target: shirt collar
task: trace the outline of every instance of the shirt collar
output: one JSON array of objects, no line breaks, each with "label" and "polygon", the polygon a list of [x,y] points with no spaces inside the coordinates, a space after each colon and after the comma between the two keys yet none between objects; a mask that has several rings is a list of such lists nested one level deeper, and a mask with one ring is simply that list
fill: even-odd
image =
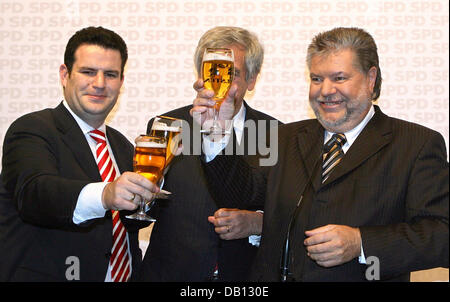
[{"label": "shirt collar", "polygon": [[238,130],[243,131],[244,127],[245,117],[246,109],[243,103],[242,102],[240,110],[238,112],[233,118],[233,127]]},{"label": "shirt collar", "polygon": [[236,136],[236,138],[239,144],[241,142],[242,136],[244,129],[245,119],[246,109],[243,103],[242,102],[240,110],[238,112],[233,118],[233,126]]},{"label": "shirt collar", "polygon": [[[347,152],[347,151],[367,124],[371,119],[375,113],[375,110],[373,105],[372,104],[368,112],[362,121],[355,127],[349,131],[344,133],[347,141],[342,148],[343,148],[344,153]],[[334,133],[329,131],[325,130],[325,134],[324,143],[328,141]]]},{"label": "shirt collar", "polygon": [[[96,128],[94,128],[88,124],[73,112],[69,106],[66,100],[64,98],[63,103],[63,104],[70,113],[72,115],[82,131],[84,135],[90,134],[89,133],[89,132],[95,129]],[[107,125],[103,124],[98,128],[97,129],[105,133],[106,136],[106,126]]]}]

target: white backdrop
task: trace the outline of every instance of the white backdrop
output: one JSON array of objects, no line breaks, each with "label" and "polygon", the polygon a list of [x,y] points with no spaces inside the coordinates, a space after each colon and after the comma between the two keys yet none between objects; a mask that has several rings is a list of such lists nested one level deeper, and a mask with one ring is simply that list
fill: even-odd
[{"label": "white backdrop", "polygon": [[193,53],[199,37],[209,28],[219,25],[242,26],[256,33],[266,47],[265,62],[255,90],[245,98],[254,107],[287,122],[313,117],[307,101],[308,86],[305,59],[307,45],[316,33],[338,26],[355,26],[364,28],[373,35],[378,44],[383,80],[381,96],[378,103],[387,114],[425,125],[442,133],[448,146],[449,128],[449,0],[423,1],[398,0],[350,1],[339,0],[309,1],[138,1],[76,1],[0,0],[0,145],[11,122],[23,114],[47,107],[55,107],[61,100],[62,92],[58,76],[58,69],[63,60],[64,49],[68,39],[76,30],[91,25],[107,27],[121,34],[129,46],[129,57],[122,94],[107,123],[123,132],[132,142],[138,134],[145,132],[147,121],[153,116],[192,102],[194,95],[192,85],[196,77],[193,65]]},{"label": "white backdrop", "polygon": [[[265,62],[255,90],[245,98],[254,107],[287,122],[313,117],[307,101],[308,86],[305,65],[306,48],[313,36],[319,32],[339,26],[355,26],[364,28],[373,35],[378,45],[383,81],[379,105],[387,114],[425,125],[438,131],[445,137],[448,151],[449,124],[449,0],[390,0],[356,1],[344,0],[246,1],[242,0],[214,1],[110,1],[55,0],[51,1],[29,0],[0,0],[0,145],[2,148],[4,135],[11,122],[25,113],[55,106],[61,101],[62,91],[58,77],[58,69],[63,60],[65,46],[70,36],[82,27],[101,25],[120,33],[129,46],[129,57],[122,94],[107,123],[123,132],[132,142],[138,134],[145,132],[147,121],[153,116],[193,102],[194,94],[192,85],[196,78],[193,63],[193,53],[199,37],[209,28],[220,25],[243,26],[257,34],[265,46]],[[415,281],[448,280],[448,269],[439,269],[412,275]],[[151,228],[142,230],[141,242],[147,242]]]}]

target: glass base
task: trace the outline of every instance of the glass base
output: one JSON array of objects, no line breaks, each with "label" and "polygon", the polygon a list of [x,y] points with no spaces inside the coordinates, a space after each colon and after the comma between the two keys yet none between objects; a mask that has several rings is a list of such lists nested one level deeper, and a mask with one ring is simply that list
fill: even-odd
[{"label": "glass base", "polygon": [[142,221],[154,222],[157,220],[152,217],[144,213],[142,213],[136,212],[136,213],[126,216],[126,218]]}]

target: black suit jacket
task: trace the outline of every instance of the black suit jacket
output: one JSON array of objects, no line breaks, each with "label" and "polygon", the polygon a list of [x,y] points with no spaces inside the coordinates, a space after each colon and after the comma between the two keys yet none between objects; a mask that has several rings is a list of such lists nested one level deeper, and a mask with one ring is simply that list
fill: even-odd
[{"label": "black suit jacket", "polygon": [[[219,267],[219,279],[225,281],[238,281],[247,280],[249,269],[253,261],[257,248],[248,243],[248,238],[227,241],[221,240],[214,230],[214,226],[206,219],[221,207],[233,207],[252,210],[263,209],[263,204],[259,204],[243,207],[238,203],[227,201],[219,204],[210,194],[202,167],[202,159],[200,155],[181,155],[175,158],[165,177],[163,189],[173,192],[169,200],[162,200],[157,202],[157,207],[150,212],[157,220],[153,228],[148,248],[143,261],[141,276],[141,281],[207,281],[212,275],[216,262]],[[189,123],[192,144],[193,119],[188,112],[193,106],[186,106],[170,112],[163,115],[184,119]],[[272,117],[252,109],[246,103],[246,120],[274,120]],[[246,160],[251,161],[257,157],[246,156]],[[150,121],[147,130],[151,129],[152,121]],[[265,123],[268,128],[270,123]]]},{"label": "black suit jacket", "polygon": [[[325,183],[321,184],[321,162],[324,130],[317,120],[300,121],[280,127],[279,161],[276,166],[259,173],[253,173],[248,169],[241,169],[233,175],[229,175],[232,165],[246,166],[241,160],[229,157],[220,157],[211,162],[206,168],[209,179],[231,178],[240,183],[248,183],[240,193],[241,199],[254,198],[266,200],[262,238],[255,266],[254,279],[261,281],[280,281],[280,260],[289,222],[299,199],[303,195],[299,216],[291,234],[291,248],[290,269],[293,279],[299,281],[366,281],[366,266],[359,264],[358,259],[330,268],[321,267],[308,257],[303,242],[305,238],[304,232],[328,224],[341,224],[360,228],[365,257],[376,256],[380,264],[380,279],[385,280],[409,280],[409,272],[440,266],[448,267],[449,251],[448,217],[449,191],[449,172],[444,140],[440,134],[419,125],[388,117],[376,106],[376,113],[357,138]],[[239,198],[225,195],[230,191],[215,183],[215,191],[227,198]]]},{"label": "black suit jacket", "polygon": [[[66,281],[66,270],[75,263],[68,257],[75,256],[79,261],[80,281],[104,281],[106,274],[112,246],[112,224],[110,211],[102,218],[89,221],[80,225],[73,224],[72,218],[78,196],[82,188],[89,183],[102,181],[94,158],[87,142],[79,126],[62,103],[54,109],[47,109],[25,115],[14,122],[7,131],[4,143],[0,191],[0,281]],[[114,129],[107,127],[106,133],[121,173],[132,169],[133,147],[127,139]],[[133,272],[136,273],[141,260],[141,252],[138,246],[138,226],[123,217],[125,213],[121,213],[122,220],[128,231],[132,256]]]}]

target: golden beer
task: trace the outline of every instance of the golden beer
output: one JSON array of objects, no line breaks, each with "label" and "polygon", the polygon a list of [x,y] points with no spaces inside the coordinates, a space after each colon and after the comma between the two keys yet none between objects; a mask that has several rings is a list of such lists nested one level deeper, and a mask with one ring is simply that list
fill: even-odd
[{"label": "golden beer", "polygon": [[216,50],[216,52],[212,53],[205,52],[203,60],[202,73],[202,77],[205,89],[213,90],[215,94],[213,98],[216,102],[218,108],[220,105],[226,96],[231,86],[234,76],[234,62],[233,57],[228,56],[226,52],[231,50],[223,49],[223,53]]},{"label": "golden beer", "polygon": [[214,95],[212,99],[216,102],[213,107],[213,120],[208,129],[207,123],[204,123],[205,128],[199,131],[202,133],[208,134],[229,134],[230,131],[223,129],[219,122],[219,109],[231,86],[234,76],[234,54],[232,49],[224,48],[206,48],[203,55],[202,64],[202,78],[205,88],[214,91]]},{"label": "golden beer", "polygon": [[167,143],[166,156],[166,167],[169,166],[174,157],[178,149],[181,144],[181,131],[182,129],[181,124],[181,120],[175,118],[163,116],[157,116],[154,121],[151,130],[150,135],[152,136],[161,137],[165,139]]},{"label": "golden beer", "polygon": [[140,136],[144,139],[136,141],[135,153],[134,158],[134,172],[141,174],[152,182],[156,184],[162,178],[165,165],[166,161],[166,152],[167,144],[165,140],[161,138],[148,136]]}]

